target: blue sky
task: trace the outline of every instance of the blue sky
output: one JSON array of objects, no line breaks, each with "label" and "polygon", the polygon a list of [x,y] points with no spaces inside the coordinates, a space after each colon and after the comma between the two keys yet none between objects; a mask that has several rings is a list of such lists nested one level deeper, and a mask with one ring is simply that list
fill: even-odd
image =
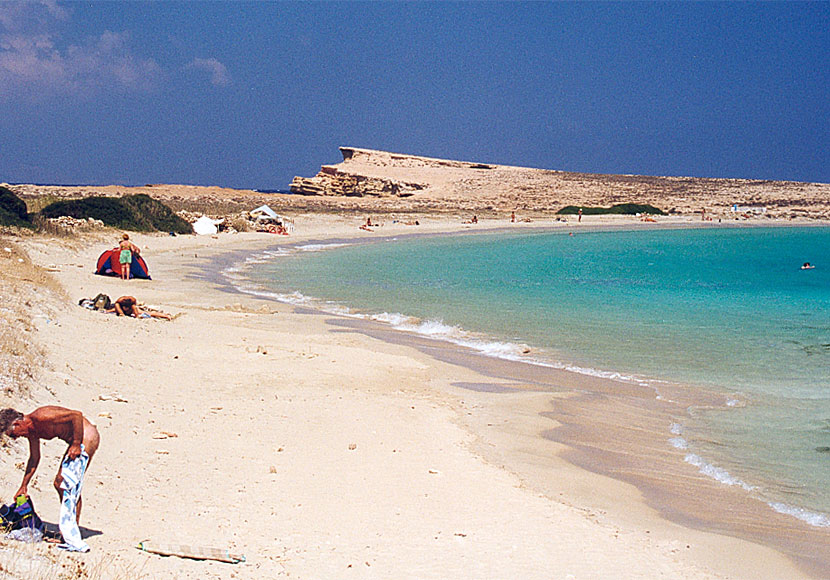
[{"label": "blue sky", "polygon": [[110,184],[178,183],[285,189],[294,175],[313,176],[321,165],[341,161],[337,147],[344,145],[444,158],[585,172],[830,181],[830,3],[748,3],[298,2],[0,2],[0,182]]}]

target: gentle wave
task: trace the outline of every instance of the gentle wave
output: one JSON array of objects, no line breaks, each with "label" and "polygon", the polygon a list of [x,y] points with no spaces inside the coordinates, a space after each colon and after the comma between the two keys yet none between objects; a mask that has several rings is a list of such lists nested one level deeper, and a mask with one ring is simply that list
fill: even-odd
[{"label": "gentle wave", "polygon": [[317,244],[308,244],[293,246],[297,250],[307,252],[312,252],[323,251],[336,248],[352,245],[348,243],[319,243]]},{"label": "gentle wave", "polygon": [[507,342],[489,341],[478,337],[456,326],[447,325],[441,320],[424,320],[398,313],[384,313],[360,316],[374,321],[386,323],[398,330],[412,333],[470,348],[488,356],[513,360],[524,360],[523,355],[529,351],[528,345]]},{"label": "gentle wave", "polygon": [[734,486],[739,486],[748,491],[756,489],[755,487],[731,475],[724,469],[716,466],[703,460],[699,455],[690,453],[685,456],[684,460],[698,468],[701,473],[727,485]]},{"label": "gentle wave", "polygon": [[[726,470],[706,461],[699,455],[692,453],[687,453],[684,458],[684,461],[698,468],[699,472],[720,482],[732,486],[739,486],[748,491],[756,489],[755,487],[733,476]],[[675,423],[671,423],[669,431],[674,437],[669,439],[669,443],[678,450],[688,450],[689,444],[683,435],[684,430],[682,425]]]},{"label": "gentle wave", "polygon": [[[263,252],[247,259],[242,266],[225,268],[221,273],[238,291],[295,305],[311,306],[326,313],[371,320],[388,324],[397,330],[408,332],[466,347],[490,357],[513,361],[522,361],[530,364],[563,370],[596,377],[645,385],[642,379],[616,372],[602,370],[527,356],[531,349],[527,344],[487,340],[456,326],[447,325],[442,320],[424,320],[398,313],[363,314],[355,312],[345,306],[332,302],[324,302],[296,291],[291,293],[276,293],[250,284],[243,274],[245,266],[261,263],[271,257],[279,257],[289,255],[292,250],[282,248],[275,251]],[[323,248],[327,249],[348,244],[312,244],[300,248],[313,248],[308,251],[318,251]]]},{"label": "gentle wave", "polygon": [[809,524],[816,527],[830,527],[830,517],[824,514],[809,511],[801,508],[778,502],[772,502],[767,504],[778,512],[787,515],[792,516]]},{"label": "gentle wave", "polygon": [[689,446],[687,440],[682,436],[683,432],[683,429],[681,425],[677,423],[672,423],[670,426],[670,433],[677,436],[669,439],[669,443],[674,447],[681,450],[687,450]]},{"label": "gentle wave", "polygon": [[[737,485],[748,491],[753,491],[757,488],[733,476],[723,469],[707,462],[698,455],[689,452],[683,460],[697,467],[701,473],[731,487]],[[812,526],[819,527],[830,527],[830,517],[824,514],[807,510],[803,508],[779,502],[766,502],[775,512],[794,517]],[[680,450],[688,450],[690,444],[683,436],[683,426],[673,422],[670,426],[670,433],[676,436],[668,440],[673,447]]]},{"label": "gentle wave", "polygon": [[553,361],[526,356],[531,349],[528,345],[482,339],[458,327],[449,326],[438,320],[429,320],[425,321],[399,313],[384,313],[369,315],[357,314],[345,306],[306,297],[298,292],[287,294],[276,293],[259,288],[252,288],[244,284],[243,276],[229,276],[243,271],[246,266],[268,262],[273,258],[285,257],[300,251],[307,252],[317,252],[352,245],[344,242],[334,242],[282,247],[261,252],[248,257],[242,265],[228,267],[223,272],[227,279],[233,277],[232,283],[240,291],[293,304],[309,305],[313,303],[315,307],[328,313],[373,320],[390,324],[393,328],[422,335],[473,349],[487,356],[537,365],[605,379],[637,384],[641,386],[653,388],[658,399],[663,398],[656,388],[655,383],[660,381],[653,381],[617,372],[585,367],[559,361]]},{"label": "gentle wave", "polygon": [[372,320],[389,324],[393,328],[448,342],[472,349],[490,357],[522,362],[599,378],[634,384],[653,389],[657,399],[664,399],[656,384],[664,382],[611,371],[582,366],[555,360],[527,356],[532,349],[527,345],[509,342],[486,340],[459,327],[446,325],[442,320],[423,320],[400,313],[358,314],[345,306],[331,302],[324,302],[305,296],[298,292],[283,294],[248,286],[243,276],[234,276],[243,271],[246,266],[266,262],[273,258],[278,258],[290,255],[298,251],[321,251],[351,245],[347,243],[322,243],[278,248],[256,254],[246,259],[242,266],[226,268],[223,273],[236,288],[242,292],[273,299],[291,304],[311,305],[327,313]]}]

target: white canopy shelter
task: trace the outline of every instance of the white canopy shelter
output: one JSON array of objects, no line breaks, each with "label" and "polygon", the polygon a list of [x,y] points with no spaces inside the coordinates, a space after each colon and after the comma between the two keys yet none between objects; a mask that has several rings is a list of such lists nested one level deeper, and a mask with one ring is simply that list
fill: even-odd
[{"label": "white canopy shelter", "polygon": [[224,223],[224,219],[219,220],[215,220],[203,215],[192,224],[194,232],[198,235],[213,235],[218,233],[218,224]]}]

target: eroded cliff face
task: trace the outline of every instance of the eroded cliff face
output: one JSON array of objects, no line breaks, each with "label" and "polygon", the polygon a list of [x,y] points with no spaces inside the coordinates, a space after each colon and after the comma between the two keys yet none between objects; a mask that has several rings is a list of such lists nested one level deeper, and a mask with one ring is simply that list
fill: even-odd
[{"label": "eroded cliff face", "polygon": [[341,147],[340,150],[344,158],[343,163],[336,165],[324,165],[316,176],[309,178],[295,176],[290,186],[291,193],[306,195],[345,196],[362,197],[369,196],[384,197],[407,197],[425,188],[424,184],[413,181],[402,180],[380,175],[371,175],[371,167],[384,168],[394,165],[401,167],[413,167],[412,162],[417,157],[395,155],[384,152]]},{"label": "eroded cliff face", "polygon": [[729,218],[733,205],[763,207],[768,217],[830,219],[830,184],[759,180],[590,174],[448,160],[341,146],[343,163],[323,166],[318,174],[312,178],[295,177],[291,184],[291,193],[317,196],[358,197],[381,200],[407,198],[407,204],[430,209],[485,211],[501,211],[518,209],[551,214],[566,205],[607,206],[619,203],[649,203],[671,213],[692,214],[705,210]]},{"label": "eroded cliff face", "polygon": [[[290,185],[291,193],[307,195],[407,197],[426,189],[435,181],[434,170],[475,170],[492,169],[490,165],[432,158],[347,147],[339,147],[344,159],[340,165],[322,165],[320,172],[312,178],[295,177]],[[409,180],[403,177],[409,175]]]},{"label": "eroded cliff face", "polygon": [[311,178],[295,177],[290,185],[290,192],[297,194],[308,195],[349,196],[406,197],[423,188],[419,183],[404,182],[386,178],[369,176],[340,170],[335,166],[322,166],[321,170],[316,176]]}]

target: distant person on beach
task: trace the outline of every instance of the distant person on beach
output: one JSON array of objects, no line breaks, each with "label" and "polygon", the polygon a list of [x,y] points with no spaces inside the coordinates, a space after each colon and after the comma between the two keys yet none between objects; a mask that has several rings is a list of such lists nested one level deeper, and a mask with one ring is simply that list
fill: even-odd
[{"label": "distant person on beach", "polygon": [[137,256],[140,254],[139,248],[130,241],[128,234],[124,233],[119,243],[119,251],[120,276],[122,280],[129,280],[130,276],[130,272],[133,254]]},{"label": "distant person on beach", "polygon": [[805,262],[801,267],[802,270],[812,269],[816,268],[809,262]]},{"label": "distant person on beach", "polygon": [[511,220],[510,218],[511,223],[515,223],[516,219],[515,212],[511,212]]},{"label": "distant person on beach", "polygon": [[581,222],[582,214],[582,210],[580,207],[578,210],[578,222]]},{"label": "distant person on beach", "polygon": [[119,316],[125,316],[137,318],[158,318],[168,320],[172,320],[173,317],[169,314],[162,312],[149,310],[145,312],[139,308],[136,298],[132,296],[121,296],[113,303],[113,307],[105,311],[108,313],[115,313]]},{"label": "distant person on beach", "polygon": [[[14,409],[7,408],[0,411],[0,432],[13,438],[26,437],[29,442],[29,457],[24,472],[22,484],[14,496],[28,495],[28,486],[38,467],[40,459],[40,440],[58,438],[69,444],[53,484],[63,502],[65,502],[61,485],[63,481],[63,468],[80,457],[83,463],[79,474],[74,474],[82,479],[88,466],[99,446],[100,436],[96,426],[83,416],[81,412],[57,406],[43,406],[26,415]],[[82,502],[78,494],[75,510],[75,523],[79,521],[82,506]]]}]

